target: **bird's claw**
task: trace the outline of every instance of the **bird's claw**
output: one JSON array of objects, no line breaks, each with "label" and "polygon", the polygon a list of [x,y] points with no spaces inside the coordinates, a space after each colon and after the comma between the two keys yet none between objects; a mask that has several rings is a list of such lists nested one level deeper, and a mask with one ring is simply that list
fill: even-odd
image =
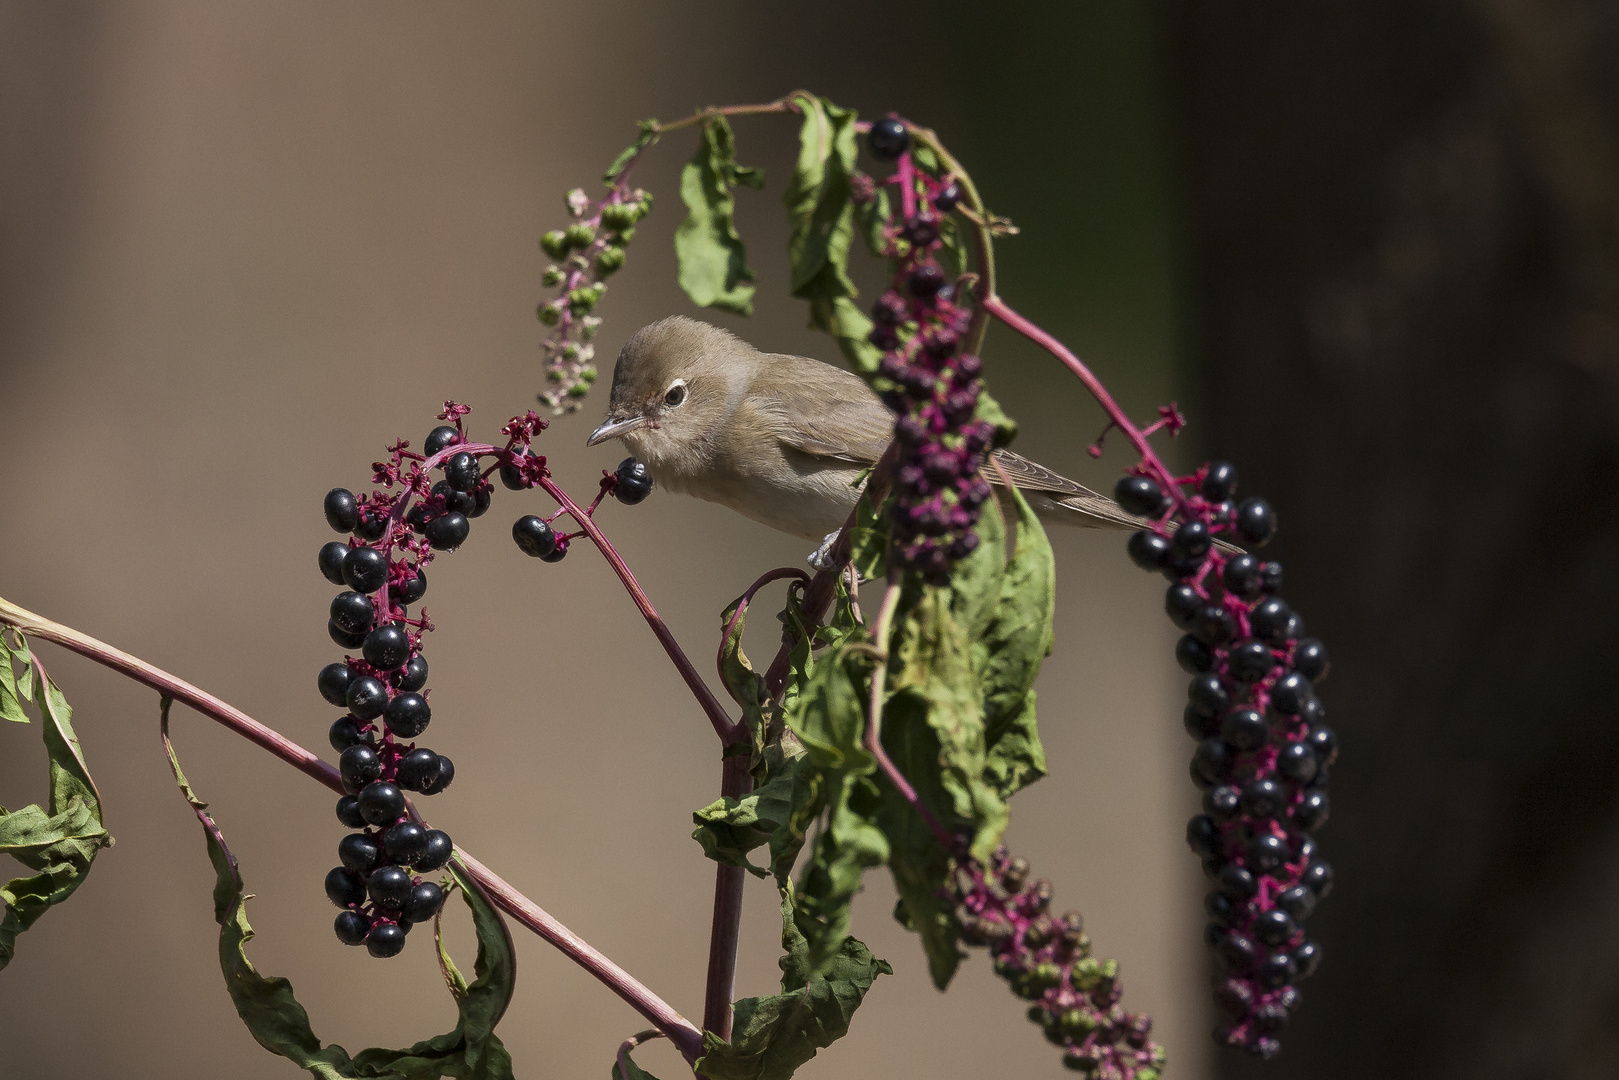
[{"label": "bird's claw", "polygon": [[834,569],[834,563],[831,556],[832,550],[842,530],[827,534],[820,546],[809,555],[807,561],[812,568],[818,571],[830,571]]}]

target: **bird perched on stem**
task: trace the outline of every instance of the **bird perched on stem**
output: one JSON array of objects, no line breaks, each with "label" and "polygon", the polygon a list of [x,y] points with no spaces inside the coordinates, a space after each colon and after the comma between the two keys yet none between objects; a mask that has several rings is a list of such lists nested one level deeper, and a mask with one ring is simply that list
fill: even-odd
[{"label": "bird perched on stem", "polygon": [[[893,438],[895,417],[863,380],[849,372],[810,358],[762,352],[728,331],[681,315],[645,326],[624,345],[616,362],[606,419],[589,435],[587,446],[620,438],[663,488],[725,505],[749,518],[795,536],[829,541],[841,527],[861,495],[857,481],[881,456]],[[1114,501],[1005,449],[992,452],[1001,469],[986,468],[983,475],[995,484],[1004,470],[1046,522],[1084,527],[1139,528],[1147,522],[1122,510]]]}]

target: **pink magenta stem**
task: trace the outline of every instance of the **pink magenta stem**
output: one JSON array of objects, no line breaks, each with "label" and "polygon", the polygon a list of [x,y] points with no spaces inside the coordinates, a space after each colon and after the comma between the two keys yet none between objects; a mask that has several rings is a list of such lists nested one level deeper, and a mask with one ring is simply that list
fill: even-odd
[{"label": "pink magenta stem", "polygon": [[722,743],[729,746],[746,736],[745,726],[731,719],[684,653],[623,559],[590,516],[583,510],[550,478],[546,477],[539,483],[579,525],[607,560],[709,719]]},{"label": "pink magenta stem", "polygon": [[1161,488],[1172,497],[1183,514],[1188,512],[1190,508],[1185,496],[1171,473],[1158,457],[1143,433],[1124,412],[1100,381],[1082,361],[1055,337],[1013,310],[997,295],[989,295],[981,301],[982,308],[994,317],[1048,351],[1073,372],[1102,407],[1110,419],[1126,436],[1140,454],[1145,465]]},{"label": "pink magenta stem", "polygon": [[[732,1031],[734,987],[738,957],[745,871],[741,866],[717,865],[709,960],[706,977],[703,1028],[729,1040]],[[749,758],[741,753],[724,758],[722,769],[722,795],[739,798],[751,791],[752,779],[748,770]]]},{"label": "pink magenta stem", "polygon": [[[101,641],[0,599],[0,621],[28,635],[56,643],[187,705],[343,795],[343,788],[335,767],[231,705],[169,673]],[[675,1044],[689,1063],[701,1055],[701,1032],[663,1000],[457,845],[456,857],[498,907],[574,961],[620,997]]]}]

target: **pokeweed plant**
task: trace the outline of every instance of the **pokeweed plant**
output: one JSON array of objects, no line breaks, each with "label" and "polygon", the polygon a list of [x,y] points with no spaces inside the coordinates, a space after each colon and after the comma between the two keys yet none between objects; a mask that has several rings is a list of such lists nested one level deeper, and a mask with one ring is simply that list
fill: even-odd
[{"label": "pokeweed plant", "polygon": [[[891,967],[851,934],[851,904],[868,870],[886,865],[900,898],[894,916],[916,935],[934,984],[946,989],[970,947],[982,948],[1069,1068],[1098,1080],[1157,1080],[1166,1063],[1147,1016],[1125,1010],[1117,962],[1095,958],[1078,912],[1053,912],[1055,888],[1003,845],[1012,796],[1046,774],[1033,685],[1052,644],[1055,564],[1039,520],[987,453],[1016,434],[986,387],[985,333],[995,321],[1042,346],[1079,378],[1134,449],[1114,498],[1149,523],[1125,544],[1135,564],[1169,578],[1165,612],[1183,632],[1175,657],[1192,676],[1184,724],[1198,742],[1190,771],[1205,800],[1186,837],[1211,879],[1206,936],[1217,962],[1218,1041],[1268,1057],[1320,954],[1301,925],[1334,880],[1311,835],[1327,818],[1326,778],[1337,748],[1314,685],[1328,672],[1327,652],[1280,597],[1281,567],[1243,550],[1271,539],[1277,515],[1261,498],[1236,499],[1236,469],[1219,461],[1176,476],[1148,441],[1185,423],[1173,405],[1138,427],[1073,352],[1012,309],[995,290],[994,241],[1017,230],[987,209],[971,178],[933,133],[893,114],[872,122],[802,90],[768,104],[706,109],[675,123],[650,122],[605,173],[605,195],[566,194],[567,223],[541,238],[553,297],[543,302],[545,402],[558,416],[577,410],[594,381],[598,307],[653,199],[630,182],[636,163],[667,134],[695,127],[701,136],[679,184],[686,215],[674,236],[681,285],[696,304],[749,314],[757,282],[734,222],[734,188],[764,186],[763,173],[738,163],[730,118],[770,114],[799,120],[799,156],[786,192],[792,293],[896,415],[895,435],[818,574],[785,567],[764,573],[723,611],[716,667],[731,708],[714,696],[595,519],[606,497],[635,506],[653,489],[644,466],[627,459],[583,507],[558,484],[535,442],[550,422],[530,410],[500,428],[504,442],[475,442],[466,427],[467,406],[448,401],[419,452],[398,440],[372,468],[372,492],[333,488],[322,509],[341,539],[319,549],[318,569],[336,587],[326,630],[345,655],[317,673],[316,691],[341,713],[330,730],[335,767],[203,690],[95,639],[0,600],[0,718],[26,722],[23,701],[37,705],[51,763],[50,806],[0,812],[0,846],[35,874],[5,885],[0,967],[13,955],[17,935],[73,892],[110,839],[65,700],[29,644],[35,638],[68,647],[159,691],[163,745],[183,794],[201,822],[213,867],[221,969],[239,1015],[260,1044],[319,1077],[511,1077],[514,1067],[494,1030],[511,997],[516,964],[505,918],[516,919],[590,972],[652,1025],[622,1043],[611,1067],[616,1080],[646,1080],[631,1051],[649,1038],[668,1037],[696,1074],[715,1080],[782,1080],[845,1033],[864,996]],[[426,822],[407,792],[429,797],[449,787],[456,766],[417,741],[432,720],[425,655],[427,563],[465,543],[493,503],[495,477],[509,490],[542,493],[556,509],[515,518],[511,536],[524,553],[555,564],[580,540],[603,554],[706,715],[721,746],[721,795],[692,815],[701,852],[718,864],[702,1022],[696,1025]],[[399,953],[413,927],[431,922],[441,969],[460,1012],[456,1030],[400,1050],[347,1051],[319,1040],[287,980],[260,975],[249,960],[242,869],[182,772],[167,732],[171,702],[188,704],[334,790],[344,835],[326,884],[339,940],[382,959]],[[782,916],[781,993],[732,1001],[743,888],[749,874],[776,887]],[[786,581],[783,645],[762,673],[741,649],[748,609],[763,588]],[[466,982],[437,934],[451,892],[464,896],[478,935],[475,980]],[[847,270],[857,240],[889,265],[890,283],[866,312]],[[861,579],[884,584],[869,620],[856,590]]]}]

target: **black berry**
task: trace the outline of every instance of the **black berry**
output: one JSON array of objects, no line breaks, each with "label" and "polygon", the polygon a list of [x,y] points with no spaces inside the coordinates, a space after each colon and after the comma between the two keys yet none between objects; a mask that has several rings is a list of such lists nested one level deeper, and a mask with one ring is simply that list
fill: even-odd
[{"label": "black berry", "polygon": [[1297,932],[1297,927],[1290,915],[1279,909],[1273,908],[1259,914],[1254,921],[1253,930],[1256,937],[1266,945],[1277,946],[1285,944]]},{"label": "black berry", "polygon": [[909,133],[902,121],[892,115],[873,122],[867,137],[868,150],[876,157],[885,160],[895,160],[908,149],[910,141]]},{"label": "black berry", "polygon": [[341,778],[346,787],[356,790],[379,778],[383,771],[383,762],[375,750],[367,744],[353,745],[342,751],[339,761],[339,770]]},{"label": "black berry", "polygon": [[1201,606],[1195,616],[1192,630],[1199,638],[1213,646],[1219,646],[1230,640],[1237,632],[1237,625],[1234,615],[1220,603],[1209,603]]},{"label": "black berry", "polygon": [[1330,806],[1329,797],[1326,792],[1318,790],[1307,791],[1301,802],[1293,808],[1293,820],[1299,827],[1308,831],[1313,831],[1325,823],[1330,815]]},{"label": "black berry", "polygon": [[1211,672],[1196,677],[1188,684],[1188,697],[1190,705],[1205,715],[1214,716],[1222,713],[1230,706],[1230,696],[1219,676]]},{"label": "black berry", "polygon": [[1278,988],[1291,982],[1296,975],[1296,968],[1291,955],[1286,952],[1275,952],[1264,956],[1256,967],[1255,975],[1258,982],[1268,988]]},{"label": "black berry", "polygon": [[1303,885],[1297,885],[1283,891],[1275,897],[1277,906],[1288,913],[1295,921],[1301,921],[1307,918],[1313,910],[1317,899],[1313,891]]},{"label": "black berry", "polygon": [[1253,873],[1269,874],[1281,867],[1288,857],[1289,851],[1287,843],[1280,837],[1265,832],[1250,838],[1244,849],[1244,856],[1248,866]]},{"label": "black berry", "polygon": [[1229,966],[1239,970],[1246,969],[1254,963],[1258,955],[1258,949],[1250,938],[1240,933],[1225,933],[1220,939],[1217,947],[1220,958]]},{"label": "black berry", "polygon": [[1250,625],[1255,637],[1273,644],[1279,644],[1286,640],[1286,634],[1292,611],[1281,598],[1271,597],[1256,605],[1250,616]]},{"label": "black berry", "polygon": [[1301,883],[1310,888],[1315,894],[1318,899],[1324,899],[1330,892],[1333,886],[1334,875],[1330,864],[1319,860],[1311,862],[1306,868],[1301,877]]},{"label": "black berry", "polygon": [[435,456],[450,446],[460,441],[460,434],[455,427],[447,425],[441,425],[430,432],[424,441],[424,452],[429,457]]},{"label": "black berry", "polygon": [[447,757],[440,754],[438,774],[431,783],[424,787],[422,793],[426,795],[435,795],[446,789],[454,779],[454,763]]},{"label": "black berry", "polygon": [[400,672],[395,673],[393,680],[396,688],[404,692],[420,691],[426,684],[428,676],[428,665],[424,657],[418,654],[411,658]]},{"label": "black berry", "polygon": [[1207,525],[1200,521],[1193,520],[1182,523],[1177,529],[1171,541],[1171,560],[1193,570],[1200,564],[1212,545],[1212,539]]},{"label": "black berry", "polygon": [[409,752],[400,759],[397,769],[397,784],[406,790],[419,791],[428,786],[436,779],[439,766],[439,756],[430,749],[420,747]]},{"label": "black berry", "polygon": [[1228,669],[1233,679],[1244,684],[1256,682],[1265,677],[1275,665],[1274,655],[1269,647],[1261,642],[1249,639],[1236,644],[1228,651]]},{"label": "black berry", "polygon": [[406,931],[400,925],[389,922],[379,922],[371,928],[365,940],[366,949],[370,955],[377,958],[387,958],[398,955],[405,945]]},{"label": "black berry", "polygon": [[424,533],[431,547],[436,550],[454,550],[464,543],[470,533],[470,523],[465,515],[457,512],[450,512],[427,521]]},{"label": "black berry", "polygon": [[1260,779],[1250,782],[1243,790],[1241,800],[1241,808],[1244,813],[1255,818],[1266,819],[1275,817],[1281,813],[1286,803],[1286,795],[1281,786],[1274,781],[1266,779]]},{"label": "black berry", "polygon": [[951,213],[960,202],[962,197],[962,190],[958,182],[952,179],[945,184],[933,197],[933,203],[936,209],[943,213]]},{"label": "black berry", "polygon": [[1261,595],[1260,560],[1249,554],[1243,553],[1232,556],[1226,564],[1222,572],[1222,582],[1227,590],[1244,599],[1253,599]]},{"label": "black berry", "polygon": [[388,705],[387,692],[382,683],[372,677],[362,677],[352,681],[347,692],[347,704],[351,712],[360,720],[369,721],[381,715]]},{"label": "black berry", "polygon": [[618,501],[626,505],[635,505],[641,502],[650,494],[653,487],[653,481],[645,465],[630,457],[619,464],[615,474],[619,483],[612,494]]},{"label": "black berry", "polygon": [[387,704],[383,721],[395,736],[405,739],[413,739],[425,730],[431,720],[431,710],[425,698],[415,693],[402,693]]},{"label": "black berry", "polygon": [[938,266],[929,263],[916,266],[906,277],[906,288],[916,299],[927,300],[933,298],[945,287],[946,281],[943,272]]},{"label": "black berry", "polygon": [[1305,741],[1311,746],[1321,767],[1328,767],[1336,761],[1337,753],[1336,737],[1332,729],[1324,725],[1317,725],[1312,727],[1306,735]]},{"label": "black berry", "polygon": [[371,629],[374,613],[372,601],[360,592],[344,591],[333,598],[330,607],[330,619],[333,624],[350,633],[363,633]]},{"label": "black berry", "polygon": [[1183,583],[1176,583],[1167,589],[1165,599],[1165,610],[1170,619],[1179,629],[1190,630],[1205,602],[1193,586]]},{"label": "black berry", "polygon": [[527,555],[543,558],[553,553],[557,547],[556,535],[550,526],[542,519],[533,515],[527,515],[514,522],[512,529],[513,538],[519,548]]},{"label": "black berry", "polygon": [[1238,914],[1237,907],[1229,896],[1222,892],[1216,890],[1208,893],[1205,898],[1205,910],[1210,918],[1223,925],[1229,924]]},{"label": "black berry", "polygon": [[1309,681],[1295,671],[1284,673],[1274,684],[1271,690],[1271,704],[1279,712],[1286,715],[1297,715],[1303,708],[1304,702],[1313,696]]},{"label": "black berry", "polygon": [[1255,875],[1248,870],[1231,863],[1220,870],[1215,880],[1220,890],[1238,900],[1247,900],[1256,895],[1258,890],[1258,883]]},{"label": "black berry", "polygon": [[1257,545],[1262,545],[1268,542],[1275,533],[1277,525],[1275,513],[1267,502],[1260,498],[1249,498],[1239,504],[1236,514],[1236,527],[1239,534],[1246,540]]},{"label": "black berry", "polygon": [[371,825],[389,825],[404,814],[405,804],[403,793],[396,784],[385,781],[377,781],[369,784],[360,791],[358,801],[359,809],[364,820]]},{"label": "black berry", "polygon": [[464,451],[453,455],[444,463],[444,476],[450,487],[458,492],[469,493],[477,486],[481,478],[478,460],[473,454]]},{"label": "black berry", "polygon": [[1170,554],[1170,540],[1148,530],[1139,530],[1131,535],[1127,543],[1127,552],[1132,561],[1143,570],[1152,571],[1163,571],[1168,567]]},{"label": "black berry", "polygon": [[1251,751],[1265,745],[1269,739],[1269,727],[1264,717],[1259,713],[1251,709],[1236,709],[1227,714],[1223,720],[1220,733],[1222,739],[1240,751]]},{"label": "black berry", "polygon": [[1210,815],[1198,815],[1189,820],[1186,830],[1186,840],[1192,851],[1200,857],[1206,858],[1214,855],[1218,849],[1221,837],[1220,829]]},{"label": "black berry", "polygon": [[358,504],[354,495],[345,488],[333,488],[327,494],[324,501],[324,513],[329,526],[339,533],[353,532],[358,522]]},{"label": "black berry", "polygon": [[1114,494],[1115,502],[1127,512],[1142,516],[1156,515],[1164,508],[1167,498],[1157,483],[1147,477],[1128,475],[1121,478],[1115,485]]},{"label": "black berry", "polygon": [[1188,673],[1194,674],[1208,671],[1213,666],[1215,658],[1211,649],[1198,638],[1188,634],[1178,640],[1175,653],[1178,664]]},{"label": "black berry", "polygon": [[383,835],[382,842],[383,849],[390,860],[399,865],[409,866],[426,853],[427,829],[413,821],[403,821],[390,827]]},{"label": "black berry", "polygon": [[346,543],[339,541],[331,541],[321,547],[318,558],[320,572],[325,579],[337,586],[344,586],[343,565],[350,548]]},{"label": "black berry", "polygon": [[360,721],[352,715],[345,715],[334,722],[329,730],[329,741],[335,751],[340,754],[353,746],[362,744],[370,745],[371,740],[362,730]]},{"label": "black berry", "polygon": [[1229,821],[1239,813],[1241,790],[1233,785],[1220,785],[1206,792],[1203,801],[1204,809],[1218,821]]},{"label": "black berry", "polygon": [[447,864],[453,853],[453,843],[447,834],[439,830],[429,830],[427,840],[425,854],[416,861],[415,866],[418,871],[425,873],[436,870]]},{"label": "black berry", "polygon": [[342,579],[349,587],[361,593],[370,594],[380,589],[387,580],[389,565],[386,555],[378,549],[366,547],[354,547],[347,550],[342,566]]},{"label": "black berry", "polygon": [[1199,492],[1206,499],[1212,502],[1218,502],[1229,499],[1236,490],[1237,478],[1235,467],[1230,462],[1211,462],[1208,467],[1204,477],[1199,485]]},{"label": "black berry", "polygon": [[569,543],[566,539],[558,538],[555,549],[549,554],[541,556],[542,561],[550,563],[560,562],[566,555],[569,549]]},{"label": "black berry", "polygon": [[1281,590],[1283,582],[1283,568],[1281,563],[1274,561],[1265,561],[1260,565],[1261,583],[1262,589],[1267,593],[1275,593]]},{"label": "black berry", "polygon": [[439,496],[443,499],[446,510],[460,513],[469,516],[473,516],[475,505],[475,500],[472,494],[454,489],[447,480],[439,480],[431,489],[431,494]]},{"label": "black berry", "polygon": [[329,621],[328,626],[329,635],[336,644],[345,649],[358,649],[364,641],[365,632],[353,633],[343,629],[334,623]]},{"label": "black berry", "polygon": [[346,707],[346,693],[353,676],[349,668],[341,663],[332,663],[321,669],[317,677],[317,688],[322,698],[331,704],[341,708]]},{"label": "black berry", "polygon": [[412,923],[425,922],[433,918],[441,908],[445,897],[441,886],[431,882],[424,882],[414,886],[404,912],[406,918]]},{"label": "black berry", "polygon": [[427,579],[423,570],[417,569],[412,577],[403,586],[400,598],[401,602],[406,605],[416,603],[424,596],[427,588]]},{"label": "black berry", "polygon": [[338,913],[334,922],[334,929],[339,940],[345,945],[356,946],[364,943],[370,928],[369,921],[357,911],[348,910]]},{"label": "black berry", "polygon": [[1203,786],[1212,786],[1230,775],[1234,764],[1231,748],[1222,741],[1215,739],[1206,739],[1197,746],[1192,763],[1192,770],[1194,779],[1201,781]]},{"label": "black berry", "polygon": [[1206,713],[1196,706],[1188,704],[1183,711],[1183,727],[1192,738],[1199,741],[1217,734],[1220,726],[1218,717],[1211,713]]},{"label": "black berry", "polygon": [[[517,464],[507,463],[501,465],[498,471],[502,484],[511,490],[518,491],[527,489],[521,468]],[[533,456],[532,451],[526,448],[514,448],[511,453],[516,457]]]},{"label": "black berry", "polygon": [[372,630],[367,636],[362,647],[364,659],[381,671],[390,671],[400,667],[408,660],[410,653],[410,641],[402,625],[391,623]]},{"label": "black berry", "polygon": [[1307,638],[1297,642],[1294,650],[1293,661],[1293,668],[1313,683],[1321,682],[1330,671],[1330,662],[1325,647],[1319,639]]},{"label": "black berry", "polygon": [[382,850],[373,838],[364,833],[355,832],[344,836],[339,844],[338,851],[340,861],[345,868],[361,876],[367,875],[378,866],[382,858]]},{"label": "black berry", "polygon": [[486,513],[491,504],[492,486],[483,481],[472,493],[472,509],[466,512],[469,518],[476,518]]},{"label": "black berry", "polygon": [[363,829],[366,823],[359,813],[357,796],[345,795],[339,799],[336,805],[336,815],[340,823],[351,829]]},{"label": "black berry", "polygon": [[379,507],[366,505],[361,508],[359,519],[353,531],[356,536],[363,540],[374,541],[381,539],[388,529],[389,523],[389,513]]},{"label": "black berry", "polygon": [[1318,768],[1318,763],[1315,753],[1308,745],[1298,742],[1289,742],[1278,752],[1276,764],[1277,771],[1286,779],[1299,783],[1305,783],[1314,778]]},{"label": "black berry", "polygon": [[325,893],[334,905],[345,908],[363,903],[366,895],[365,886],[359,875],[339,865],[327,873],[325,881]]},{"label": "black berry", "polygon": [[1307,978],[1317,970],[1321,959],[1321,950],[1319,945],[1312,941],[1305,941],[1292,951],[1292,956],[1295,966],[1297,979]]}]

